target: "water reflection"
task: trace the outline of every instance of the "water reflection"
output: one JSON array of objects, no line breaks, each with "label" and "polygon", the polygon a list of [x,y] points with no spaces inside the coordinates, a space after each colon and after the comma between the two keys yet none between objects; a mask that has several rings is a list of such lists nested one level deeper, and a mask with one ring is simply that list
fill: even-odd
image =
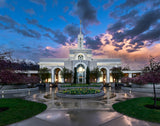
[{"label": "water reflection", "polygon": [[123,97],[122,99],[126,97],[130,97],[131,96],[123,93],[123,95],[119,95],[118,93],[114,93],[117,91],[110,87],[106,88],[105,86],[103,89],[105,93],[105,95],[101,97],[89,99],[77,99],[61,98],[57,97],[56,94],[58,92],[58,88],[47,87],[49,88],[44,88],[34,92],[30,91],[25,93],[15,94],[1,94],[2,99],[3,98],[5,98],[12,97],[10,98],[17,97],[27,98],[30,100],[42,102],[48,105],[50,107],[48,108],[61,109],[97,109],[112,108],[112,106],[113,102],[117,102],[118,101],[114,100],[115,98],[115,97],[119,99],[119,97]]},{"label": "water reflection", "polygon": [[62,109],[100,109],[109,108],[109,105],[111,109],[112,108],[113,100],[116,96],[115,90],[114,90],[110,87],[108,88],[104,87],[103,89],[105,93],[105,95],[101,97],[88,99],[76,99],[64,98],[60,98],[56,96],[56,92],[59,90],[56,88],[54,88],[50,89],[50,87],[48,92],[46,91],[43,96],[47,99],[48,103],[47,103],[49,106],[49,108]]}]

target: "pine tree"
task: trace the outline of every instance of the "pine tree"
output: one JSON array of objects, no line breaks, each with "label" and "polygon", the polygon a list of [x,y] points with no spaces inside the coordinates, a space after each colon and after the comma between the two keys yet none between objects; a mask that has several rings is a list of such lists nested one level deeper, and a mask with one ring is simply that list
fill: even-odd
[{"label": "pine tree", "polygon": [[87,65],[86,76],[86,83],[89,84],[90,84],[90,70],[88,66]]},{"label": "pine tree", "polygon": [[74,71],[74,84],[76,84],[77,76],[77,68],[75,66]]}]

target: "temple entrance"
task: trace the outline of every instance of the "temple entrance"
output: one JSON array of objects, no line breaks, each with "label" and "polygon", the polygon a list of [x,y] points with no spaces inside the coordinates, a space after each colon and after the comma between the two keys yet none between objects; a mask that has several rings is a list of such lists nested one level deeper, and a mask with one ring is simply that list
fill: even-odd
[{"label": "temple entrance", "polygon": [[85,83],[85,67],[81,64],[80,63],[77,67],[77,83]]},{"label": "temple entrance", "polygon": [[101,71],[100,83],[101,82],[106,83],[106,74],[107,72],[105,68],[101,68],[100,72]]},{"label": "temple entrance", "polygon": [[55,71],[55,81],[56,83],[61,82],[62,82],[61,73],[60,75],[61,69],[60,68],[56,68]]}]

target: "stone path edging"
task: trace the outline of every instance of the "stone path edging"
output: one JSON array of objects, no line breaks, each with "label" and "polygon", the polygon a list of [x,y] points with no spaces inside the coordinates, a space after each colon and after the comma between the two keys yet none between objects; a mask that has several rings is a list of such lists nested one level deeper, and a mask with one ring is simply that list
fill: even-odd
[{"label": "stone path edging", "polygon": [[105,94],[102,90],[100,93],[93,94],[79,95],[72,95],[68,94],[56,93],[56,96],[64,98],[93,98],[103,96]]},{"label": "stone path edging", "polygon": [[19,93],[25,92],[36,91],[40,88],[37,87],[35,88],[30,88],[20,89],[16,89],[4,90],[0,90],[0,94],[6,94]]},{"label": "stone path edging", "polygon": [[[138,92],[149,93],[153,93],[153,88],[133,88],[125,87],[121,87],[122,90],[130,91],[134,92]],[[160,92],[160,89],[156,89],[156,92]]]}]

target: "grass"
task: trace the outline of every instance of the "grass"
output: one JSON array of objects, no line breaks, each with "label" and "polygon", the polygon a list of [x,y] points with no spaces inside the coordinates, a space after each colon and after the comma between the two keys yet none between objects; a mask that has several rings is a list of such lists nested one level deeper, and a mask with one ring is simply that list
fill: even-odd
[{"label": "grass", "polygon": [[[153,98],[149,97],[143,97],[139,98],[136,98],[124,101],[125,102],[120,102],[113,105],[113,108],[117,111],[125,115],[135,118],[142,120],[153,122],[160,123],[160,109],[151,109],[144,106],[147,105],[153,105],[154,101],[153,102]],[[159,103],[156,105],[160,105],[160,102],[156,102]]]},{"label": "grass", "polygon": [[20,99],[15,99],[16,98],[12,99],[0,99],[0,108],[3,107],[8,107],[9,109],[5,111],[0,112],[0,126],[2,126],[14,123],[31,117],[38,114],[46,109],[48,107],[45,104],[39,103],[34,102]]}]

